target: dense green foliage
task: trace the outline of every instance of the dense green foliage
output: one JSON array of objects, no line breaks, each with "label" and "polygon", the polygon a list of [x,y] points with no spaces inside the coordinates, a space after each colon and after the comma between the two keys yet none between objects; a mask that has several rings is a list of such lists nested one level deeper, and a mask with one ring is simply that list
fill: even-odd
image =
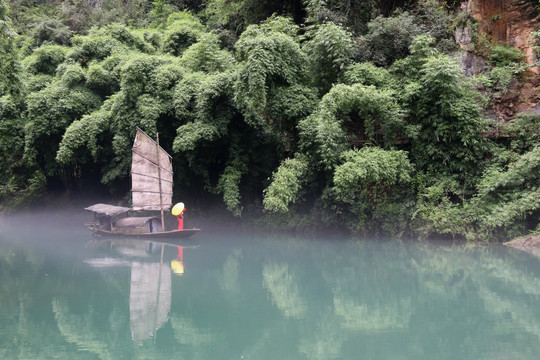
[{"label": "dense green foliage", "polygon": [[20,91],[20,64],[18,60],[18,52],[15,45],[15,33],[11,24],[11,20],[8,15],[8,6],[1,0],[0,3],[0,94],[9,93],[15,95]]},{"label": "dense green foliage", "polygon": [[[411,3],[408,11],[394,11],[388,3],[370,2],[361,5],[348,1],[231,2],[218,0],[205,2],[189,1],[119,2],[107,0],[100,9],[83,7],[67,22],[67,18],[82,1],[64,2],[61,12],[54,1],[35,7],[25,1],[12,1],[14,21],[9,18],[5,1],[0,2],[0,200],[5,208],[28,204],[47,190],[84,190],[101,184],[119,199],[129,193],[130,147],[137,126],[153,137],[159,132],[161,145],[173,153],[176,198],[195,203],[202,212],[218,199],[235,217],[262,217],[269,227],[278,219],[284,227],[319,229],[328,226],[344,227],[357,233],[393,236],[446,234],[471,239],[499,239],[537,230],[540,211],[538,115],[522,114],[506,129],[510,140],[502,144],[484,137],[488,123],[482,114],[480,95],[473,85],[484,81],[483,92],[503,92],[520,68],[521,52],[505,46],[492,46],[489,59],[494,70],[473,82],[445,51],[452,49],[452,14],[433,1]],[[22,13],[30,8],[40,15],[33,18]],[[347,12],[357,10],[355,19]]]}]

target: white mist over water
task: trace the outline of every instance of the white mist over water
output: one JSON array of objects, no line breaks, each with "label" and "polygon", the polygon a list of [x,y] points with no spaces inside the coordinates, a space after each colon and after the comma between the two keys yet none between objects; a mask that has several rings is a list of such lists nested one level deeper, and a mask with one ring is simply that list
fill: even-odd
[{"label": "white mist over water", "polygon": [[[540,350],[540,260],[525,253],[502,247],[447,246],[429,243],[378,241],[355,241],[345,238],[306,238],[283,235],[266,235],[204,230],[185,242],[163,244],[127,239],[95,239],[82,225],[91,215],[79,209],[57,209],[1,218],[0,228],[0,359],[36,358],[107,359],[149,358],[254,359],[475,359],[514,358],[535,360]],[[172,270],[181,260],[182,272]]]}]

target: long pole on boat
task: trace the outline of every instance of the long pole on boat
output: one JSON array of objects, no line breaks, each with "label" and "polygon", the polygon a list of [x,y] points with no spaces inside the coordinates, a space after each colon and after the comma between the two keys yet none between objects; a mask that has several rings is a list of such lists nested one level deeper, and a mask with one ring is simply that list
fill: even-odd
[{"label": "long pole on boat", "polygon": [[164,218],[163,204],[162,193],[162,188],[161,171],[159,145],[159,133],[156,133],[156,147],[157,161],[158,169],[159,189],[160,207],[161,215],[161,219],[162,231],[165,231]]}]

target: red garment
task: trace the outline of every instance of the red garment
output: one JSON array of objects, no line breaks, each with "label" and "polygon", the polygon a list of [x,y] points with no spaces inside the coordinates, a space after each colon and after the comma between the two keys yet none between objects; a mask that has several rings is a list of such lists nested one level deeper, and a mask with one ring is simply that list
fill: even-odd
[{"label": "red garment", "polygon": [[182,212],[177,216],[178,224],[178,230],[183,230],[184,225],[183,224],[183,213],[187,210],[184,208]]},{"label": "red garment", "polygon": [[183,230],[183,220],[181,216],[179,214],[178,219],[178,230]]}]

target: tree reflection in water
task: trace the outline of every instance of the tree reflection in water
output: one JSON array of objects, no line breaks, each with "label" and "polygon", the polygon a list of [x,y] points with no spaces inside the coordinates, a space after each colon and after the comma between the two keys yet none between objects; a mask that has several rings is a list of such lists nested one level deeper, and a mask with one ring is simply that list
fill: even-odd
[{"label": "tree reflection in water", "polygon": [[[517,250],[498,247],[446,246],[441,244],[304,239],[294,237],[226,238],[217,235],[179,253],[178,247],[150,246],[144,242],[101,243],[97,246],[82,248],[73,243],[66,247],[71,256],[59,258],[54,251],[25,244],[24,239],[0,239],[0,325],[0,359],[57,357],[113,359],[132,358],[236,358],[355,359],[360,355],[372,359],[482,359],[505,358],[536,359],[540,342],[540,260]],[[182,261],[182,271],[174,270],[175,261]]]}]

